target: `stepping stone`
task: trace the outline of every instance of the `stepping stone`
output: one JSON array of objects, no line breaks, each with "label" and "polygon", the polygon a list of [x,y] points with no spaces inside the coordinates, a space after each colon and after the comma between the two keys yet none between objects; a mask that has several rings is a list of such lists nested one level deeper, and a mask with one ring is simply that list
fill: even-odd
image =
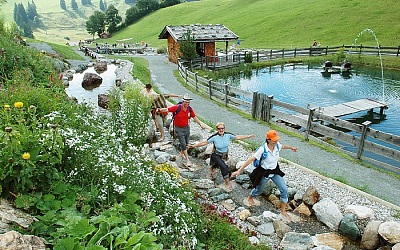
[{"label": "stepping stone", "polygon": [[[249,207],[251,206],[249,202],[247,197],[246,196],[243,200],[244,205]],[[262,203],[258,200],[254,198],[253,198],[255,205],[253,206],[260,206],[261,204]]]}]

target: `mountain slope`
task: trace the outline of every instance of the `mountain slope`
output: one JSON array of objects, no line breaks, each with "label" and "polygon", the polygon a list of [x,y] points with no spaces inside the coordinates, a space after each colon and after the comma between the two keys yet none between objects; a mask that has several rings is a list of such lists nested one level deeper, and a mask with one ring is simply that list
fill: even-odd
[{"label": "mountain slope", "polygon": [[[400,16],[397,11],[400,7],[400,1],[394,0],[377,1],[373,0],[327,0],[323,1],[309,0],[294,1],[276,0],[205,0],[196,2],[185,3],[160,10],[144,18],[139,22],[114,35],[113,40],[129,37],[148,42],[152,47],[166,46],[166,41],[157,39],[159,34],[165,25],[194,24],[198,23],[205,24],[224,24],[239,36],[241,41],[241,48],[289,48],[310,46],[314,38],[323,44],[321,46],[331,46],[345,44],[352,44],[360,32],[367,28],[371,29],[375,32],[380,44],[387,46],[400,46]],[[370,33],[358,39],[358,43],[376,45],[374,37]]]},{"label": "mountain slope", "polygon": [[[397,12],[400,8],[400,0],[385,0],[381,1],[369,0],[327,0],[323,1],[309,0],[292,1],[278,0],[203,0],[193,2],[188,2],[159,10],[117,33],[110,39],[102,41],[111,43],[117,40],[133,37],[132,42],[147,42],[153,47],[166,47],[167,41],[158,39],[159,34],[165,25],[194,24],[223,24],[239,36],[242,48],[281,48],[309,47],[314,38],[324,46],[334,46],[344,44],[353,44],[359,33],[368,28],[374,31],[381,45],[386,46],[400,46],[400,16]],[[42,0],[34,2],[47,28],[34,31],[34,35],[39,39],[62,43],[68,42],[63,38],[67,37],[75,41],[89,37],[86,31],[85,24],[87,19],[99,5],[99,1],[92,0],[92,6],[83,8],[78,1],[79,8],[78,12],[60,10],[58,0]],[[124,17],[126,11],[130,6],[126,5],[123,0],[108,0],[107,5],[114,4],[118,9],[120,15]],[[376,45],[374,37],[370,33],[366,33],[357,40],[357,44]],[[15,0],[9,0],[2,8],[8,19],[12,18],[12,10]],[[22,1],[26,8],[28,0]],[[68,9],[70,3],[66,0]]]}]

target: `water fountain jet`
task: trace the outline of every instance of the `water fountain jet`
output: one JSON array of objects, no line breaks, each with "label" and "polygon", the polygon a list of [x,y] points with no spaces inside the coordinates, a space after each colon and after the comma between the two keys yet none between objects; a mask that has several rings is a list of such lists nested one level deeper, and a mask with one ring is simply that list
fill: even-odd
[{"label": "water fountain jet", "polygon": [[379,58],[380,58],[381,75],[382,81],[382,101],[385,102],[385,86],[383,69],[382,56],[381,57],[380,46],[378,40],[374,31],[369,28],[366,28],[358,34],[354,41],[354,46],[357,42],[358,38],[362,36],[365,32],[367,32],[373,35],[374,38],[377,45]]}]

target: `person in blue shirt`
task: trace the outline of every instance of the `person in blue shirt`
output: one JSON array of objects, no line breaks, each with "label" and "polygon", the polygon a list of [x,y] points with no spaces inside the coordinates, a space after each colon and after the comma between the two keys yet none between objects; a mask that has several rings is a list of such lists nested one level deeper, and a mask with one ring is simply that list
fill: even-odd
[{"label": "person in blue shirt", "polygon": [[218,132],[212,135],[206,140],[193,144],[189,144],[187,148],[191,148],[203,146],[213,142],[214,146],[214,149],[210,159],[210,164],[211,178],[214,179],[214,172],[213,168],[218,167],[220,168],[222,176],[225,182],[226,188],[228,192],[232,191],[232,188],[230,184],[230,178],[229,169],[225,162],[228,156],[228,149],[231,140],[240,140],[252,138],[256,138],[254,134],[248,135],[235,135],[231,133],[225,131],[225,126],[223,122],[219,122],[215,125]]}]

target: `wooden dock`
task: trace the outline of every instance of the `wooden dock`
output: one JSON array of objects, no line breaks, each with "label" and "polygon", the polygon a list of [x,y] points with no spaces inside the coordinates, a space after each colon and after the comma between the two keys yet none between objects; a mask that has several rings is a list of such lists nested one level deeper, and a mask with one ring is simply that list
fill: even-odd
[{"label": "wooden dock", "polygon": [[326,115],[334,117],[339,117],[359,112],[367,110],[372,110],[375,108],[380,108],[380,113],[383,114],[383,110],[388,108],[386,103],[372,99],[367,98],[365,99],[361,99],[354,101],[349,102],[335,105],[327,107],[321,107],[320,112]]}]

